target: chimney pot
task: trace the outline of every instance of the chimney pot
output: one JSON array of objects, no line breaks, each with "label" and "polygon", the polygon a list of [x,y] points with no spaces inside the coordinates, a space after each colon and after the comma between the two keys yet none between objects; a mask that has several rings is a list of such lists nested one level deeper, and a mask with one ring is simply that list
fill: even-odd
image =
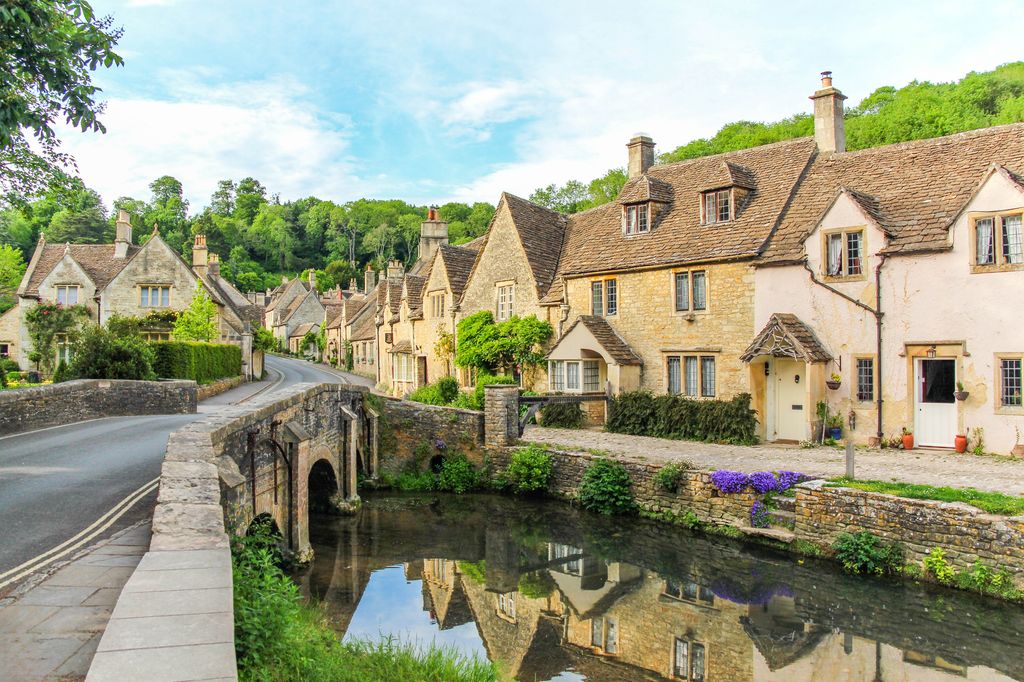
[{"label": "chimney pot", "polygon": [[628,151],[628,177],[632,179],[647,173],[650,167],[654,165],[654,152],[655,144],[652,138],[646,134],[638,133],[631,139],[627,145]]},{"label": "chimney pot", "polygon": [[831,71],[822,71],[821,74],[821,82],[823,87],[831,87],[832,85]]}]

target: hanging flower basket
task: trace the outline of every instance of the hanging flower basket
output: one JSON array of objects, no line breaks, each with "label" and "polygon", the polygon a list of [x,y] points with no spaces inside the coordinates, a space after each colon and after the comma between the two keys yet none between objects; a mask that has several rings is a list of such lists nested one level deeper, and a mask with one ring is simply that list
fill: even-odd
[{"label": "hanging flower basket", "polygon": [[838,390],[841,385],[841,381],[837,380],[833,380],[829,379],[830,380],[826,380],[826,386],[831,390]]},{"label": "hanging flower basket", "polygon": [[969,397],[970,393],[966,391],[959,390],[954,392],[955,399],[958,401],[965,401]]}]

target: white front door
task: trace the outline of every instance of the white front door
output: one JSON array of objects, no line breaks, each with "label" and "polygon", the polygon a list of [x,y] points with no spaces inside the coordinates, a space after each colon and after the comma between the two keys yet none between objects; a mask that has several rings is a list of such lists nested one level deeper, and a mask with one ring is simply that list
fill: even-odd
[{"label": "white front door", "polygon": [[916,445],[942,447],[953,447],[957,428],[957,409],[954,393],[956,386],[956,361],[952,359],[944,359],[921,358],[916,360],[915,371],[915,416],[914,433]]},{"label": "white front door", "polygon": [[801,441],[807,439],[808,427],[806,399],[806,366],[804,362],[786,358],[774,358],[775,396],[775,440],[786,440]]}]

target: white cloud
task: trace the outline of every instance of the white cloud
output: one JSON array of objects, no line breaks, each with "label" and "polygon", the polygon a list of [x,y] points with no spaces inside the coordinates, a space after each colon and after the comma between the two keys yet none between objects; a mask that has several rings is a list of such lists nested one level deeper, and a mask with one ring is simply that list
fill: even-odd
[{"label": "white cloud", "polygon": [[108,130],[106,134],[84,134],[69,130],[62,135],[67,149],[77,160],[81,177],[101,194],[108,204],[121,195],[149,199],[148,183],[162,175],[172,175],[181,181],[194,212],[207,204],[218,180],[254,176],[286,198],[309,196],[354,198],[365,191],[347,154],[352,124],[344,114],[323,112],[306,99],[306,88],[293,80],[283,79],[208,85],[193,73],[172,72],[165,75],[170,99],[116,97],[110,100],[102,119]]}]

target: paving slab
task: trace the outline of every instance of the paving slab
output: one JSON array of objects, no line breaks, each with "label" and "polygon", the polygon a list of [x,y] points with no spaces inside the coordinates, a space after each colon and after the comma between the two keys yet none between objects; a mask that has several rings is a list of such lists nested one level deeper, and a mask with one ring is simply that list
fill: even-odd
[{"label": "paving slab", "polygon": [[61,608],[57,606],[29,605],[16,603],[0,610],[0,633],[13,633],[24,632],[57,613]]},{"label": "paving slab", "polygon": [[17,603],[24,605],[36,605],[70,607],[80,605],[97,591],[98,587],[88,586],[52,586],[44,583],[27,592]]},{"label": "paving slab", "polygon": [[234,638],[232,613],[211,613],[129,618],[114,618],[109,621],[98,649],[99,652],[160,647],[177,647],[202,644],[233,643]]},{"label": "paving slab", "polygon": [[92,637],[91,634],[43,637],[26,633],[0,635],[0,670],[5,680],[27,682],[52,677],[59,668],[87,644]]},{"label": "paving slab", "polygon": [[140,649],[124,651],[98,651],[93,660],[86,682],[121,682],[138,679],[138,670],[146,670],[145,682],[183,682],[221,678],[232,680],[236,679],[236,662],[233,642],[201,645]]},{"label": "paving slab", "polygon": [[52,616],[30,628],[29,632],[41,634],[54,634],[101,633],[110,617],[113,610],[113,606],[79,606],[59,608]]},{"label": "paving slab", "polygon": [[164,615],[178,615],[229,612],[233,610],[233,590],[225,587],[209,589],[124,593],[117,602],[113,617],[122,619]]}]

